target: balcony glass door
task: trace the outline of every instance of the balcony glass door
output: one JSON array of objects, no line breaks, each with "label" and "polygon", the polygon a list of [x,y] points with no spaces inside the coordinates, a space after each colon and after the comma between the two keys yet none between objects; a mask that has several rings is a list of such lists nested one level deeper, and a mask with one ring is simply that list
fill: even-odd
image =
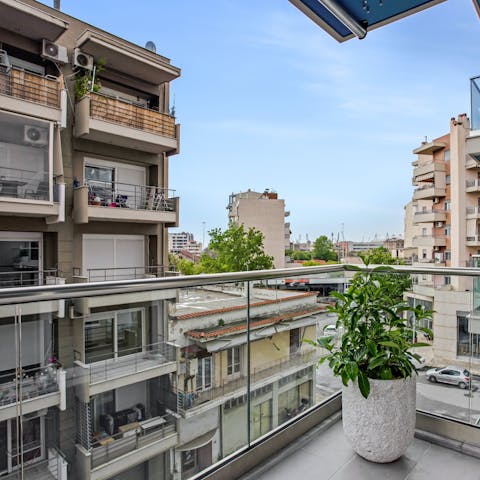
[{"label": "balcony glass door", "polygon": [[89,190],[89,205],[96,205],[107,206],[114,201],[114,168],[100,166],[90,165],[86,164],[85,167],[85,182],[87,183]]},{"label": "balcony glass door", "polygon": [[198,371],[196,377],[196,387],[197,391],[201,391],[206,390],[210,388],[212,384],[211,380],[212,374],[212,356],[201,358],[198,359]]},{"label": "balcony glass door", "polygon": [[145,344],[144,331],[144,313],[143,309],[136,309],[99,314],[91,316],[85,323],[85,363],[92,363],[133,354],[141,352]]},{"label": "balcony glass door", "polygon": [[41,271],[42,261],[42,247],[41,234],[18,233],[12,232],[0,233],[0,287],[31,286],[39,285],[43,283],[43,279]]}]

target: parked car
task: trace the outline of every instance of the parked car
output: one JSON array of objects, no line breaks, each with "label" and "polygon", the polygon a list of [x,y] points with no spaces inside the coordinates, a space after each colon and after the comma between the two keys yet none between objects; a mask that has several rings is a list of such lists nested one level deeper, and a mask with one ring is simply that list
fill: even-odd
[{"label": "parked car", "polygon": [[416,369],[416,370],[420,370],[426,367],[425,359],[423,356],[419,355],[419,359],[417,360],[416,358],[412,357],[411,360],[412,363]]},{"label": "parked car", "polygon": [[429,369],[426,373],[427,379],[434,383],[438,382],[456,385],[460,388],[464,389],[470,386],[471,382],[471,376],[469,371],[463,368],[455,366],[448,366],[442,367]]},{"label": "parked car", "polygon": [[323,329],[323,335],[326,336],[332,336],[338,334],[335,324],[327,324]]}]

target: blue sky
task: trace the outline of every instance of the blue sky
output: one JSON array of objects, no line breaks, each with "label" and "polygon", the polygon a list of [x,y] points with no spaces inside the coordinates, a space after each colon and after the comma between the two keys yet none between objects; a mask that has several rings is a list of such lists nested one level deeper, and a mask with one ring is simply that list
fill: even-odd
[{"label": "blue sky", "polygon": [[203,221],[207,228],[226,227],[228,194],[249,189],[262,191],[267,188],[276,190],[291,212],[292,239],[337,234],[344,224],[345,239],[366,240],[403,232],[403,206],[411,199],[412,152],[427,135],[429,140],[448,132],[450,118],[464,112],[469,113],[469,78],[480,73],[480,22],[470,0],[451,0],[368,34],[366,39],[337,43],[286,0],[184,0],[178,1],[62,0],[62,10],[140,45],[151,39],[157,46],[157,52],[170,58],[182,71],[182,76],[172,84],[178,121],[182,124],[181,154],[170,159],[170,185],[181,198],[180,230],[191,231],[201,242]]}]

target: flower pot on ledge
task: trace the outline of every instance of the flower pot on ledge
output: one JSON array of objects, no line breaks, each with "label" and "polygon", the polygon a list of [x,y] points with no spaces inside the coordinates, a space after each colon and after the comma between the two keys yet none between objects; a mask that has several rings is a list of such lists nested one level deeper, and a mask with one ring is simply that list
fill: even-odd
[{"label": "flower pot on ledge", "polygon": [[394,461],[404,454],[414,438],[416,415],[416,375],[404,379],[390,380],[377,380],[369,379],[371,389],[367,400],[363,397],[356,382],[342,387],[342,418],[344,434],[355,452],[367,460],[379,463],[386,463]]}]

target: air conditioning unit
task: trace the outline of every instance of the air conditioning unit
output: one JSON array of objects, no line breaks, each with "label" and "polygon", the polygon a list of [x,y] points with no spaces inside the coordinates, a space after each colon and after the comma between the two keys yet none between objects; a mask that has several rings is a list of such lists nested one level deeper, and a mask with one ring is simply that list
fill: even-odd
[{"label": "air conditioning unit", "polygon": [[43,146],[48,144],[48,129],[36,126],[26,125],[24,127],[24,143],[31,145]]},{"label": "air conditioning unit", "polygon": [[94,57],[83,52],[78,48],[75,48],[74,51],[72,63],[74,67],[78,67],[82,68],[86,70],[92,70],[94,65]]},{"label": "air conditioning unit", "polygon": [[0,66],[6,68],[8,73],[9,69],[10,71],[11,66],[9,58],[7,52],[4,50],[0,50]]},{"label": "air conditioning unit", "polygon": [[42,45],[42,57],[51,60],[62,63],[68,63],[67,47],[65,47],[49,41],[43,38]]},{"label": "air conditioning unit", "polygon": [[435,227],[441,227],[443,226],[443,222],[442,221],[438,221],[436,222],[435,223]]},{"label": "air conditioning unit", "polygon": [[433,202],[433,203],[437,204],[435,203],[439,203],[440,199],[438,197],[434,197]]}]

